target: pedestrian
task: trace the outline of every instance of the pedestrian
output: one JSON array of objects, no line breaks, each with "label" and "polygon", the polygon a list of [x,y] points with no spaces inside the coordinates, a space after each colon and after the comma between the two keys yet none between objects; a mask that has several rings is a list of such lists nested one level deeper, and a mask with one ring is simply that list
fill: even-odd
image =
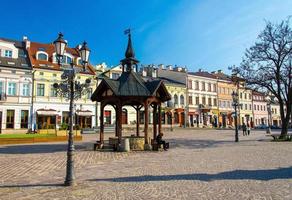
[{"label": "pedestrian", "polygon": [[243,123],[242,128],[243,132],[243,136],[245,136],[246,135],[247,127],[245,123]]},{"label": "pedestrian", "polygon": [[162,144],[163,146],[163,148],[166,152],[168,147],[165,141],[163,140],[162,139],[163,133],[161,133],[157,135],[159,136],[156,137],[156,141],[159,145]]},{"label": "pedestrian", "polygon": [[251,128],[249,124],[247,124],[247,133],[248,137],[250,134]]}]

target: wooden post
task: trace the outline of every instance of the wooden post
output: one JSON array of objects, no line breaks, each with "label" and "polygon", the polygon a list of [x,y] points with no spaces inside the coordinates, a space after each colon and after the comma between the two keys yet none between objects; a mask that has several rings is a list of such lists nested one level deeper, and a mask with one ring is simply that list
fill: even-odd
[{"label": "wooden post", "polygon": [[100,111],[100,144],[103,144],[104,142],[104,106],[105,105],[101,104]]},{"label": "wooden post", "polygon": [[117,111],[118,111],[116,116],[117,120],[115,120],[119,123],[117,125],[118,133],[118,143],[121,144],[122,136],[122,106],[120,102],[117,106]]},{"label": "wooden post", "polygon": [[136,134],[138,138],[140,136],[139,132],[140,120],[140,108],[141,107],[137,106],[136,111]]},{"label": "wooden post", "polygon": [[157,104],[154,104],[153,109],[153,138],[155,141],[157,134]]},{"label": "wooden post", "polygon": [[118,131],[118,111],[117,107],[114,107],[115,109],[116,120],[115,121],[115,137],[118,137],[119,132]]},{"label": "wooden post", "polygon": [[161,112],[161,104],[159,104],[158,109],[158,134],[162,133],[161,132],[161,128],[162,124],[160,123],[162,123]]},{"label": "wooden post", "polygon": [[148,137],[148,130],[149,116],[148,109],[149,111],[148,107],[148,103],[149,102],[145,101],[144,106],[145,119],[144,126],[144,134],[145,144],[149,144]]}]

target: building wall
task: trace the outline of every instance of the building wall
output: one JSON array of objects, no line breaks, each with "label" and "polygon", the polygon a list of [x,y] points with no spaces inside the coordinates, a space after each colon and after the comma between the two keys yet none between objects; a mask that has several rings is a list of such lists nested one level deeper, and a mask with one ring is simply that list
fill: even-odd
[{"label": "building wall", "polygon": [[[207,113],[208,117],[208,118],[205,125],[211,125],[210,121],[214,120],[209,118],[212,118],[217,117],[218,120],[218,101],[217,92],[218,90],[217,81],[218,80],[209,78],[191,75],[189,73],[188,78],[188,93],[189,99],[191,96],[192,102],[187,102],[191,104],[189,104],[189,120],[190,124],[195,126],[194,122],[195,124],[196,122],[199,126],[203,126],[204,123],[203,120],[202,108],[200,108],[200,104],[201,105],[206,108],[208,108],[211,110]],[[209,90],[208,84],[211,84],[211,90]],[[209,97],[211,100],[211,105],[209,105]],[[196,98],[199,98],[199,102],[196,102]],[[203,85],[205,82],[205,89],[203,89]],[[205,98],[205,103],[203,102],[203,98]],[[198,84],[199,87],[197,87],[197,82]],[[214,103],[215,100],[215,105]]]},{"label": "building wall", "polygon": [[241,126],[244,122],[246,124],[249,123],[254,123],[253,111],[252,102],[252,90],[245,88],[240,88],[238,89],[239,93],[239,104],[241,105],[239,111],[239,120]]}]

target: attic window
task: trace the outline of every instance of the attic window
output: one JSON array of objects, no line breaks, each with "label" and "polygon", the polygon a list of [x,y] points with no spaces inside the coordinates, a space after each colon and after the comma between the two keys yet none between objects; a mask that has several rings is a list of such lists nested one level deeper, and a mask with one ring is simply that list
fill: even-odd
[{"label": "attic window", "polygon": [[38,53],[37,56],[37,60],[43,60],[47,61],[48,59],[48,55],[44,53]]},{"label": "attic window", "polygon": [[15,63],[13,62],[6,62],[10,65],[15,65]]}]

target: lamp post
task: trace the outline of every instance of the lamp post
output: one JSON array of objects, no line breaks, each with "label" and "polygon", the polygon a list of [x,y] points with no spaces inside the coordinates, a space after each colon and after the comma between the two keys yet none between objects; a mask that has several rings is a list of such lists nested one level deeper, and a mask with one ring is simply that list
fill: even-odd
[{"label": "lamp post", "polygon": [[[70,101],[69,108],[69,132],[67,152],[67,157],[66,174],[65,183],[64,181],[65,186],[70,186],[75,184],[74,179],[75,179],[74,172],[74,149],[75,151],[73,140],[73,120],[74,110],[73,112],[74,101],[80,98],[84,95],[89,92],[90,88],[89,89],[90,83],[90,79],[86,79],[85,83],[81,83],[75,80],[76,75],[79,71],[74,65],[72,60],[71,67],[67,69],[66,68],[61,76],[61,83],[54,83],[53,85],[56,90],[58,95],[64,97],[65,99]],[[66,46],[67,46],[67,42],[63,39],[63,35],[60,33],[58,38],[54,42],[57,60],[59,65],[61,65],[61,59],[63,58]],[[85,67],[88,62],[90,51],[87,46],[85,41],[79,52],[83,65],[83,71],[85,71]]]},{"label": "lamp post", "polygon": [[266,131],[267,134],[271,134],[271,101],[268,97],[267,99],[267,103],[268,117],[268,127]]},{"label": "lamp post", "polygon": [[233,104],[232,104],[234,108],[235,112],[234,113],[235,129],[235,142],[238,142],[239,140],[238,133],[237,118],[237,109],[239,105],[238,100],[238,93],[234,91],[232,93]]}]

